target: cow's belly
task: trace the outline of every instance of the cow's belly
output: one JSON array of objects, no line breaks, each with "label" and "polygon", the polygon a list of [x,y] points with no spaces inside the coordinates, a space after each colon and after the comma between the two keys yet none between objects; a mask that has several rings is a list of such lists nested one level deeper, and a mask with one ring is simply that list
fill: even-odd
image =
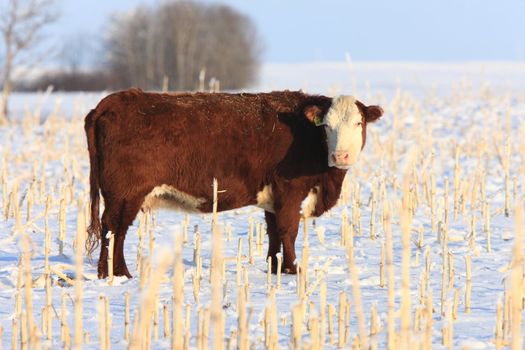
[{"label": "cow's belly", "polygon": [[[197,213],[208,212],[205,208],[209,206],[206,199],[193,196],[169,185],[163,184],[154,188],[149,194],[145,196],[142,206],[143,209],[167,209]],[[267,184],[261,191],[257,193],[256,200],[256,206],[273,213],[274,211],[274,202],[272,186]],[[315,209],[319,187],[312,188],[302,204],[301,214],[306,217],[311,217]],[[237,204],[230,207],[222,208],[222,210],[226,210],[241,207],[250,203]]]},{"label": "cow's belly", "polygon": [[[145,196],[142,206],[142,210],[151,209],[165,209],[195,213],[211,213],[213,209],[213,199],[195,196],[170,185],[164,184],[155,187],[149,194]],[[233,195],[230,195],[230,191],[226,190],[219,190],[219,194],[218,211],[223,211],[235,209],[249,205],[255,204],[248,192],[237,192]],[[228,192],[228,196],[224,195]]]},{"label": "cow's belly", "polygon": [[168,209],[191,212],[201,212],[200,207],[206,203],[206,199],[196,197],[179,190],[172,186],[164,184],[163,185],[157,186],[145,197],[142,207],[144,209],[152,209],[161,208]]},{"label": "cow's belly", "polygon": [[[256,201],[257,201],[256,207],[257,206],[269,212],[275,213],[274,206],[274,200],[272,186],[267,184],[262,190],[257,193]],[[319,189],[318,185],[310,190],[307,197],[303,201],[301,207],[301,215],[305,217],[311,217],[315,210]]]}]

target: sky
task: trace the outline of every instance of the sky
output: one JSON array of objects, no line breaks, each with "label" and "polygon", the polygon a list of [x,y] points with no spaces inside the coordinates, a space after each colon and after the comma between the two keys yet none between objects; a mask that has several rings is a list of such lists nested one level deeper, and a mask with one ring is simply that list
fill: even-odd
[{"label": "sky", "polygon": [[[380,0],[359,1],[329,0],[222,0],[251,18],[257,26],[263,48],[263,63],[319,62],[324,61],[344,61],[348,54],[354,61],[415,61],[448,62],[481,61],[525,61],[525,0],[488,1],[484,0],[402,0],[398,1]],[[113,13],[128,10],[140,4],[154,5],[167,0],[60,0],[61,18],[52,29],[53,34],[64,40],[80,33],[87,34],[92,38],[103,35]],[[218,2],[211,0],[202,0],[206,3]]]}]

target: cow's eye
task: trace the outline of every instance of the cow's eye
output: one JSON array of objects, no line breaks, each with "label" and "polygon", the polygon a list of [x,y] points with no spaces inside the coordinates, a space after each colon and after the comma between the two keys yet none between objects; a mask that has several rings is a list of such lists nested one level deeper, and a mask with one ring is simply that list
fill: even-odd
[{"label": "cow's eye", "polygon": [[357,122],[359,123],[356,123],[357,128],[358,127],[363,125],[363,123],[361,122]]}]

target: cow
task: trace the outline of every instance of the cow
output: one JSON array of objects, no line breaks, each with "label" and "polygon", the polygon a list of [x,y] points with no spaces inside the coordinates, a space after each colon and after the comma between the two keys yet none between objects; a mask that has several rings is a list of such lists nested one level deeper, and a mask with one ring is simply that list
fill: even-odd
[{"label": "cow", "polygon": [[[149,93],[136,88],[111,94],[103,99],[84,119],[90,162],[91,223],[88,229],[87,247],[91,253],[101,241],[100,257],[98,263],[98,278],[107,277],[108,230],[115,234],[113,269],[115,275],[131,277],[124,258],[124,240],[128,229],[141,209],[164,207],[199,213],[212,213],[213,198],[212,182],[215,177],[219,183],[218,212],[252,205],[264,209],[269,244],[267,256],[276,262],[276,255],[283,249],[282,272],[296,274],[294,247],[300,219],[304,217],[318,217],[334,206],[339,198],[343,181],[349,167],[355,163],[366,142],[367,124],[378,120],[384,112],[378,105],[367,106],[351,96],[330,97],[291,91],[260,93]],[[104,210],[100,220],[99,216],[100,193],[104,200]]]}]

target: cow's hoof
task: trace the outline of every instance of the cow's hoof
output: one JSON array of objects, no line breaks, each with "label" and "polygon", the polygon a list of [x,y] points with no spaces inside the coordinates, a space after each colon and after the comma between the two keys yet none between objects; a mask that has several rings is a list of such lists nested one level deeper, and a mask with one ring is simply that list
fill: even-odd
[{"label": "cow's hoof", "polygon": [[123,268],[125,269],[116,269],[114,273],[115,276],[125,276],[129,279],[133,278],[132,277],[132,276],[129,272],[127,268]]},{"label": "cow's hoof", "polygon": [[[127,272],[121,273],[114,273],[114,276],[118,277],[121,276],[125,276],[129,279],[132,279],[133,277],[130,273],[126,271]],[[107,273],[103,273],[99,272],[98,274],[98,278],[100,279],[104,279],[108,277],[109,275]]]},{"label": "cow's hoof", "polygon": [[[272,257],[271,273],[273,274],[277,274],[277,259],[276,259]],[[274,262],[275,260],[275,264]],[[281,269],[282,271],[282,268]]]},{"label": "cow's hoof", "polygon": [[296,274],[297,272],[296,268],[295,266],[291,268],[289,267],[283,268],[282,271],[283,273],[288,274]]},{"label": "cow's hoof", "polygon": [[108,275],[108,269],[107,264],[100,264],[99,262],[98,269],[98,277],[99,279],[103,279],[107,277]]}]

